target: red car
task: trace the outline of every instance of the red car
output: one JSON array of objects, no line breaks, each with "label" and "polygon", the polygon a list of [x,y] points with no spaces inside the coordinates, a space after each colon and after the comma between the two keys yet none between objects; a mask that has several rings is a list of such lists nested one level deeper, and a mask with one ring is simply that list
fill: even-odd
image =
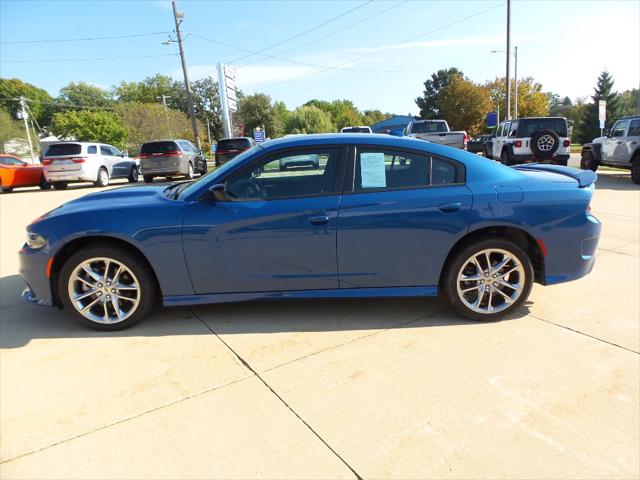
[{"label": "red car", "polygon": [[29,164],[12,155],[4,154],[0,154],[0,189],[2,193],[8,193],[17,187],[29,187],[38,186],[44,190],[49,189],[50,185],[46,181],[42,172],[42,166],[39,164]]}]

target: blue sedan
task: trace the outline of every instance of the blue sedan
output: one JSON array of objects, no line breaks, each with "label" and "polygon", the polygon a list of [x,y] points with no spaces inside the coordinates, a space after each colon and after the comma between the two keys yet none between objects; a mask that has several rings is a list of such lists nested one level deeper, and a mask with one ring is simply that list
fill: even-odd
[{"label": "blue sedan", "polygon": [[475,320],[492,320],[515,310],[528,298],[533,282],[548,285],[578,279],[591,271],[602,224],[589,212],[596,174],[560,166],[531,164],[510,168],[467,152],[419,140],[382,135],[338,134],[294,136],[263,143],[196,181],[160,186],[128,187],[91,194],[65,204],[40,217],[27,227],[27,241],[20,252],[20,272],[27,285],[22,297],[31,302],[64,308],[87,326],[102,330],[124,329],[136,323],[158,305],[172,306],[283,298],[398,297],[444,295],[459,314]]}]

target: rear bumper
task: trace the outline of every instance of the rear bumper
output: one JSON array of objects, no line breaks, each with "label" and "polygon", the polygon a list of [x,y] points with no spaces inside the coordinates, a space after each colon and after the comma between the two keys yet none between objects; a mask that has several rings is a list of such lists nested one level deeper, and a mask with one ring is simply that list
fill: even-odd
[{"label": "rear bumper", "polygon": [[48,172],[44,174],[45,178],[49,183],[64,182],[95,182],[97,179],[97,174],[92,174],[87,172],[81,171],[72,171],[68,172],[64,171],[60,171],[58,172]]},{"label": "rear bumper", "polygon": [[538,158],[531,154],[513,154],[509,156],[514,160],[521,163],[528,163],[532,162],[539,163],[552,163],[556,161],[568,161],[570,158],[570,154],[555,154],[548,158]]},{"label": "rear bumper", "polygon": [[575,219],[565,225],[556,227],[573,230],[565,234],[543,239],[548,253],[545,259],[545,285],[551,285],[576,280],[590,273],[594,267],[597,248],[601,230],[601,222],[594,216],[588,213],[584,216],[584,220],[580,225],[575,225]]}]

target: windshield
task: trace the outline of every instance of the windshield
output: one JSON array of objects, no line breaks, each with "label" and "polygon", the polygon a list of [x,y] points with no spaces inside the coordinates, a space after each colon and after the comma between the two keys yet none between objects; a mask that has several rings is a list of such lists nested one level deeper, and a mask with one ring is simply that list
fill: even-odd
[{"label": "windshield", "polygon": [[146,143],[142,146],[140,154],[147,154],[164,153],[178,150],[178,147],[175,142],[171,141],[159,141],[153,142]]},{"label": "windshield", "polygon": [[0,164],[7,165],[22,165],[26,163],[22,161],[17,158],[9,156],[0,156]]},{"label": "windshield", "polygon": [[57,156],[76,155],[81,153],[82,149],[82,145],[73,143],[68,143],[66,144],[56,144],[50,145],[45,154],[45,156]]},{"label": "windshield", "polygon": [[412,124],[411,133],[431,133],[448,132],[444,122],[417,122]]},{"label": "windshield", "polygon": [[217,145],[217,150],[219,151],[238,150],[245,149],[250,147],[250,142],[246,139],[232,139],[228,140],[220,140]]},{"label": "windshield", "polygon": [[200,188],[204,184],[211,182],[211,185],[215,185],[215,177],[223,178],[227,171],[232,169],[246,158],[252,155],[262,148],[258,145],[243,152],[226,163],[216,169],[211,171],[189,184],[190,185],[180,192],[179,198],[183,199],[189,196]]},{"label": "windshield", "polygon": [[568,137],[567,128],[567,123],[565,119],[561,118],[540,118],[538,119],[521,119],[518,127],[517,136],[522,138],[525,137],[530,137],[536,132],[543,129],[548,129],[552,130],[561,137]]}]

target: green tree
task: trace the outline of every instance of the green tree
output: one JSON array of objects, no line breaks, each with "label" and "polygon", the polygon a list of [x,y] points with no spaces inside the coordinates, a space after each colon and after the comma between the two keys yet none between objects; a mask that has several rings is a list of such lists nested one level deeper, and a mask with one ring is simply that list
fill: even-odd
[{"label": "green tree", "polygon": [[420,117],[424,119],[433,119],[442,118],[439,102],[441,90],[447,86],[455,77],[463,77],[463,73],[455,67],[446,69],[442,69],[431,75],[431,78],[424,81],[424,89],[423,96],[415,99],[415,101],[420,110]]},{"label": "green tree", "polygon": [[242,125],[246,135],[251,136],[253,131],[258,127],[264,127],[267,136],[273,136],[276,125],[276,113],[271,102],[271,98],[265,94],[259,93],[257,94],[245,96],[238,101],[238,111],[236,114],[235,124]]},{"label": "green tree", "polygon": [[2,109],[0,109],[0,152],[4,154],[4,143],[9,140],[15,138],[22,138],[26,139],[26,135],[23,124],[19,121],[13,119],[9,113]]},{"label": "green tree", "polygon": [[22,81],[18,79],[4,79],[0,78],[0,108],[9,113],[13,119],[18,119],[18,113],[20,110],[20,103],[14,100],[21,96],[26,97],[30,109],[37,122],[44,128],[48,126],[51,120],[53,99],[46,91],[31,84]]},{"label": "green tree", "polygon": [[[532,77],[526,77],[518,80],[518,117],[547,116],[549,111],[548,95],[542,92],[542,85],[534,80]],[[506,86],[505,77],[497,78],[484,84],[489,93],[493,110],[499,109],[501,118],[505,118],[506,90]],[[515,100],[515,82],[511,81],[511,111],[513,112],[513,107]]]},{"label": "green tree", "polygon": [[280,101],[276,101],[274,104],[274,113],[275,115],[274,130],[272,134],[270,132],[270,138],[276,138],[284,135],[288,117],[290,114],[284,102]]},{"label": "green tree", "polygon": [[620,94],[621,112],[622,116],[635,115],[640,115],[640,89],[634,89],[625,91]]},{"label": "green tree", "polygon": [[388,113],[383,113],[379,110],[364,110],[362,118],[362,124],[370,126],[392,117],[392,114]]},{"label": "green tree", "polygon": [[617,119],[621,116],[622,110],[618,93],[614,91],[614,82],[612,77],[607,71],[603,71],[599,76],[592,97],[593,103],[587,104],[580,119],[579,126],[579,136],[578,140],[582,143],[588,143],[600,135],[599,116],[599,101],[603,100],[607,101],[605,128],[610,128]]},{"label": "green tree", "polygon": [[85,82],[71,82],[60,90],[60,94],[56,100],[61,103],[89,107],[112,107],[114,102],[109,92],[97,86],[91,85]]},{"label": "green tree", "polygon": [[116,115],[112,112],[96,110],[67,110],[69,111],[54,113],[51,128],[53,133],[57,136],[64,138],[72,138],[78,141],[105,142],[123,148],[125,148],[126,130]]},{"label": "green tree", "polygon": [[335,125],[332,123],[330,114],[315,106],[301,106],[294,111],[288,116],[285,131],[292,134],[326,133],[335,131]]},{"label": "green tree", "polygon": [[440,113],[448,122],[450,126],[453,130],[466,130],[470,135],[474,135],[484,130],[484,125],[486,114],[490,109],[491,104],[488,92],[485,88],[459,76],[455,76],[440,92],[438,101]]},{"label": "green tree", "polygon": [[[205,125],[209,122],[212,138],[217,139],[222,138],[223,134],[223,129],[221,119],[220,100],[218,83],[211,77],[206,77],[192,83],[192,91],[196,113],[196,117]],[[185,98],[184,112],[188,113],[186,102],[186,91]],[[180,88],[185,84],[179,82]],[[206,129],[201,131],[206,133]]]},{"label": "green tree", "polygon": [[165,110],[161,104],[149,104],[134,102],[121,102],[116,105],[115,110],[116,115],[126,131],[126,139],[123,145],[130,154],[137,154],[142,144],[147,141],[156,140],[164,138],[186,138],[192,140],[193,136],[191,122],[184,113],[169,109]]},{"label": "green tree", "polygon": [[112,89],[113,95],[118,101],[148,103],[158,103],[162,104],[162,94],[167,97],[167,105],[171,108],[182,111],[186,111],[186,92],[184,92],[183,84],[166,75],[157,74],[146,78],[139,82],[122,82],[117,86]]}]

